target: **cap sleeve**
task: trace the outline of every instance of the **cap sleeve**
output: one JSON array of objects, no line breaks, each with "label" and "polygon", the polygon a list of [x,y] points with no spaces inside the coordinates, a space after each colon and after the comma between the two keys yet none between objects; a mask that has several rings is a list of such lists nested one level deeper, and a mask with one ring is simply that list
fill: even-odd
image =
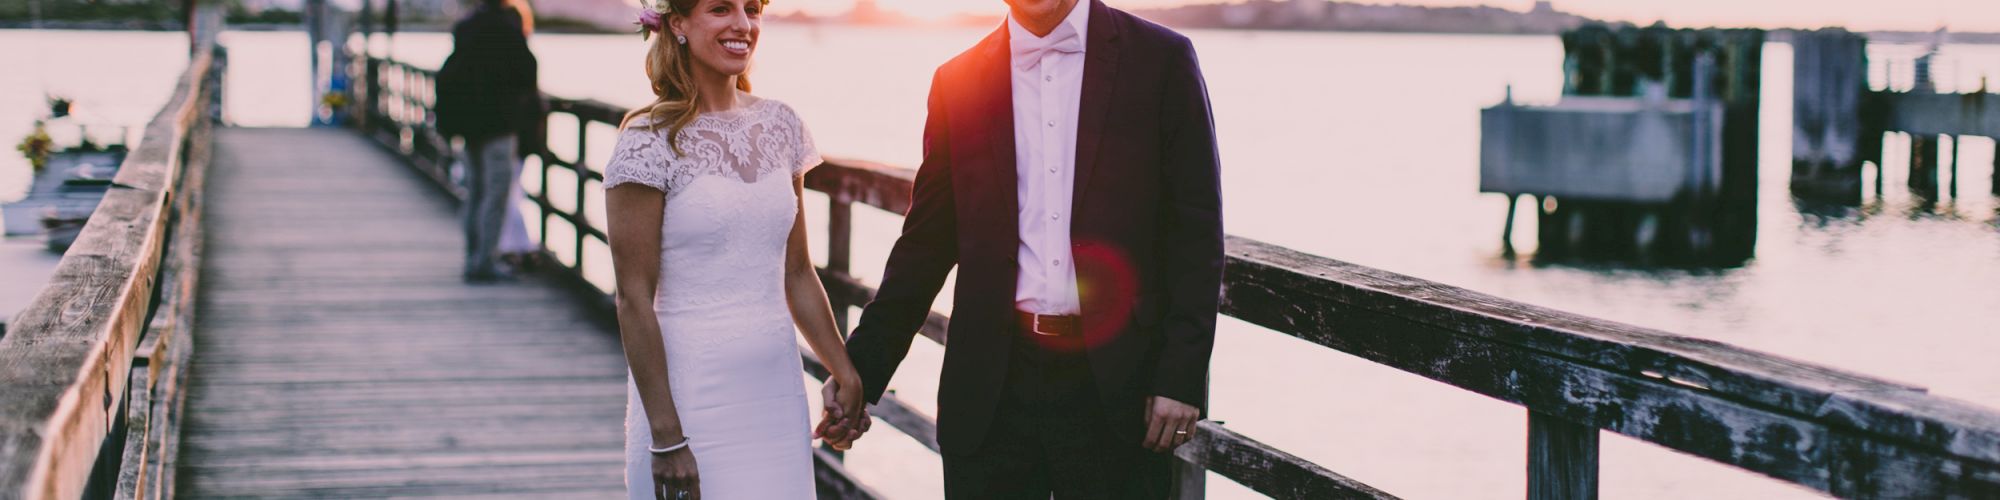
[{"label": "cap sleeve", "polygon": [[667,192],[667,156],[670,152],[662,131],[649,129],[647,118],[642,117],[632,120],[621,132],[604,170],[603,188],[607,190],[628,183],[638,183],[663,192]]},{"label": "cap sleeve", "polygon": [[803,121],[790,106],[786,105],[784,109],[785,118],[792,129],[796,131],[795,143],[798,147],[794,158],[792,175],[801,176],[824,161],[817,148],[810,130]]}]

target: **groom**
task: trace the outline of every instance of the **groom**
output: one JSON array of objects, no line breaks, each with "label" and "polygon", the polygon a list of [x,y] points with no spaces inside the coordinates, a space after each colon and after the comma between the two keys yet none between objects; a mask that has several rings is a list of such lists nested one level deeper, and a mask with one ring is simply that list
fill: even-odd
[{"label": "groom", "polygon": [[1224,261],[1218,159],[1205,85],[1190,42],[1179,34],[1093,0],[1006,0],[1011,12],[1006,25],[937,70],[931,87],[922,160],[902,235],[893,247],[879,291],[847,342],[870,403],[878,401],[954,265],[959,270],[938,399],[938,440],[942,449],[949,498],[1162,498],[1169,488],[1169,453],[1192,437],[1203,406]]}]

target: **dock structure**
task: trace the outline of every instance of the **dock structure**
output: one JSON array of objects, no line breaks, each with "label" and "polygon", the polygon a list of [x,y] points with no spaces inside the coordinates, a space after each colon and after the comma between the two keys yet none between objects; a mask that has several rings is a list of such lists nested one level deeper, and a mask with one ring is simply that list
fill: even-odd
[{"label": "dock structure", "polygon": [[1872,111],[1866,98],[1868,66],[1865,37],[1842,29],[1831,28],[1822,30],[1793,32],[1791,43],[1794,52],[1793,135],[1793,171],[1790,184],[1793,195],[1801,198],[1853,205],[1861,202],[1863,163],[1881,156],[1882,138],[1880,127],[1868,127],[1863,112]]},{"label": "dock structure", "polygon": [[[1910,143],[1908,189],[1920,198],[1935,200],[1942,193],[1957,197],[1960,145],[1964,136],[2000,138],[2000,97],[1984,86],[1965,93],[1940,93],[1932,76],[1936,50],[1913,60],[1915,78],[1907,89],[1870,90],[1865,36],[1838,29],[1793,32],[1795,61],[1793,194],[1801,199],[1849,205],[1859,204],[1866,188],[1862,184],[1862,165],[1872,163],[1877,169],[1875,192],[1881,194],[1884,133],[1906,133]],[[1941,191],[1940,174],[1948,174],[1950,181]],[[2000,195],[2000,182],[1994,182],[1994,194]],[[1947,156],[1944,143],[1953,144]],[[1996,181],[2000,181],[2000,169],[1996,169]]]},{"label": "dock structure", "polygon": [[[0,499],[442,495],[446,496],[614,497],[621,488],[622,364],[599,251],[605,240],[591,193],[601,180],[600,162],[583,153],[588,128],[614,126],[623,110],[593,101],[549,97],[551,123],[578,127],[553,144],[530,144],[529,194],[545,257],[556,264],[518,283],[471,285],[456,282],[458,240],[450,222],[457,199],[450,151],[429,127],[429,70],[366,56],[356,57],[369,98],[352,104],[359,129],[234,129],[214,122],[228,58],[211,44],[197,43],[197,56],[44,292],[0,335]],[[1598,496],[1600,431],[1609,431],[1832,495],[1853,498],[2000,498],[2000,411],[1926,393],[1923,389],[1731,346],[1529,305],[1233,236],[1228,238],[1222,313],[1283,335],[1515,405],[1527,415],[1528,498],[1587,499]],[[1388,493],[1213,421],[1202,421],[1196,439],[1176,450],[1176,499],[1202,498],[1206,470],[1274,498],[1395,498]],[[900,214],[910,207],[912,169],[833,159],[809,173],[805,185],[830,200],[826,265],[818,270],[838,311],[851,312],[875,291],[849,272],[852,207],[861,204]],[[890,394],[872,408],[880,432],[900,432],[937,451],[935,420]],[[833,453],[814,452],[821,498],[880,498]],[[920,333],[943,344],[949,317],[935,312]],[[823,379],[826,370],[802,350],[805,371]]]},{"label": "dock structure", "polygon": [[1674,30],[1661,27],[1616,29],[1592,24],[1563,34],[1565,85],[1561,102],[1546,106],[1522,106],[1508,100],[1482,111],[1481,192],[1505,194],[1509,199],[1508,232],[1510,236],[1516,198],[1527,194],[1538,199],[1538,260],[1614,260],[1685,266],[1729,266],[1747,260],[1754,248],[1762,32],[1754,30]]}]

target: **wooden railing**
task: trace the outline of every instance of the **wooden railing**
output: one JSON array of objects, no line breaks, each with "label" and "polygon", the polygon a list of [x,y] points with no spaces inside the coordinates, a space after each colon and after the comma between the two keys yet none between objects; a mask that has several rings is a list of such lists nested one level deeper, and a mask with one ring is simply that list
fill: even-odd
[{"label": "wooden railing", "polygon": [[[148,123],[141,145],[129,153],[106,196],[57,267],[47,285],[20,314],[0,343],[0,498],[171,498],[181,410],[185,396],[202,238],[203,177],[211,156],[213,122],[220,109],[220,85],[227,59],[210,36],[197,36],[190,64],[164,108]],[[220,5],[202,7],[203,26],[219,26]]]},{"label": "wooden railing", "polygon": [[[1837,496],[1859,498],[2000,498],[2000,411],[1927,394],[1926,390],[1722,344],[1553,310],[1230,236],[1222,313],[1282,334],[1523,407],[1528,413],[1528,498],[1596,498],[1599,430],[1606,430]],[[1261,493],[1278,498],[1392,498],[1389,494],[1206,420],[1195,439],[1175,452],[1182,463],[1219,474]],[[897,214],[909,209],[913,170],[863,162],[831,160],[807,175],[806,186],[830,198],[824,281],[838,312],[868,303],[875,290],[849,274],[852,206],[857,202]],[[575,255],[564,266],[583,283],[582,247],[604,241],[586,214],[587,184],[601,177],[584,164],[584,129],[593,123],[615,126],[623,110],[598,102],[550,98],[552,113],[575,117],[579,131],[576,157],[561,161],[542,148],[537,220],[575,225],[574,238],[544,243],[551,252]],[[888,394],[872,410],[873,415],[933,450],[938,450],[934,420]],[[380,110],[421,89],[385,89],[381,104],[369,107],[383,138],[404,137],[429,125],[402,120],[425,113],[389,113]],[[876,496],[839,469],[837,458],[820,453],[822,488],[856,498]],[[560,208],[547,200],[551,170],[577,178],[575,203]],[[944,344],[948,317],[933,312],[920,334]],[[1200,497],[1200,475],[1183,472],[1180,498]],[[807,370],[823,380],[827,371],[807,352]],[[428,76],[383,78],[378,83],[428,82]],[[608,313],[607,283],[590,287]],[[402,139],[400,149],[421,164],[424,160]],[[407,73],[428,74],[397,63],[377,62]]]}]

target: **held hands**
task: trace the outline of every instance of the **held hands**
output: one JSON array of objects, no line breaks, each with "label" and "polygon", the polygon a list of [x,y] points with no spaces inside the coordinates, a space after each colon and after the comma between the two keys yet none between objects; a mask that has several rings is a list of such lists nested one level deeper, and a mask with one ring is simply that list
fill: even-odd
[{"label": "held hands", "polygon": [[654,484],[654,497],[658,500],[697,500],[701,498],[697,463],[690,448],[685,446],[670,452],[653,454],[651,468]]},{"label": "held hands", "polygon": [[814,436],[823,440],[833,449],[844,451],[852,447],[852,443],[868,430],[872,423],[864,405],[861,385],[857,380],[851,379],[845,384],[838,378],[830,378],[822,388],[822,399],[824,406],[821,422],[814,432]]},{"label": "held hands", "polygon": [[1196,430],[1196,424],[1200,419],[1200,411],[1195,407],[1167,397],[1154,396],[1149,398],[1147,416],[1147,429],[1142,446],[1150,450],[1161,453],[1168,453],[1192,439]]}]

